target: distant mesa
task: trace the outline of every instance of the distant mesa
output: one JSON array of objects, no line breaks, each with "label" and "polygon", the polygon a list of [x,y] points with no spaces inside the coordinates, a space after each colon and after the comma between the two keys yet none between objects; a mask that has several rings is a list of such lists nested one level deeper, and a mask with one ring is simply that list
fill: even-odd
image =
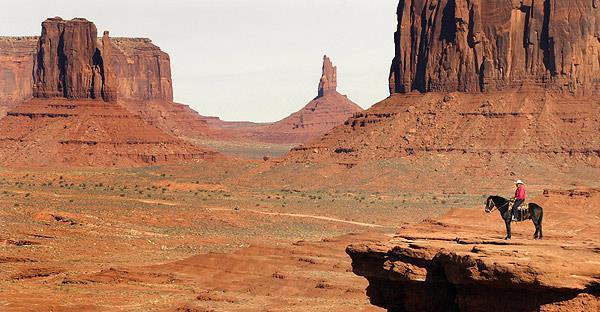
[{"label": "distant mesa", "polygon": [[319,137],[333,128],[344,123],[349,118],[355,114],[364,111],[361,107],[337,91],[337,69],[332,63],[328,56],[324,56],[323,60],[322,75],[319,83],[318,96],[299,111],[292,114],[286,118],[273,124],[265,129],[265,133],[271,133],[272,140],[276,142],[285,140],[296,141],[293,143],[303,143]]},{"label": "distant mesa", "polygon": [[129,110],[141,116],[144,120],[165,131],[180,136],[191,137],[206,136],[209,132],[208,124],[198,114],[185,105],[173,103],[173,90],[169,55],[162,51],[147,38],[126,38],[110,37],[108,32],[104,32],[102,38],[96,38],[97,34],[96,26],[85,19],[79,18],[69,21],[58,18],[50,18],[42,23],[42,34],[38,37],[0,37],[0,67],[4,71],[0,78],[0,116],[4,115],[9,108],[35,97],[44,98],[63,97],[73,99],[97,99],[109,102],[118,102]]},{"label": "distant mesa", "polygon": [[42,23],[41,37],[0,38],[0,63],[3,67],[2,84],[0,91],[0,103],[7,115],[0,122],[0,164],[6,166],[123,166],[198,161],[218,157],[218,153],[200,148],[175,136],[169,124],[176,124],[184,120],[198,121],[195,126],[180,130],[202,132],[208,128],[198,115],[186,106],[173,103],[169,56],[146,39],[110,38],[107,31],[98,39],[96,25],[85,19],[64,20],[60,18],[50,18]]},{"label": "distant mesa", "polygon": [[342,124],[355,114],[364,111],[361,107],[337,91],[337,69],[328,56],[324,56],[321,76],[318,87],[317,96],[300,110],[277,122],[266,125],[250,125],[242,123],[233,124],[225,122],[217,123],[211,120],[211,124],[216,125],[227,133],[230,137],[255,141],[271,143],[294,144],[304,143],[317,138],[333,128]]}]

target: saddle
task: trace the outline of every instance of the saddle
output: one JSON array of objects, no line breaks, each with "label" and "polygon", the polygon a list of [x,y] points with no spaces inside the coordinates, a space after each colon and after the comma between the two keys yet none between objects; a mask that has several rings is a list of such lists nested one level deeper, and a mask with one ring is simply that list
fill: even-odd
[{"label": "saddle", "polygon": [[516,216],[517,216],[517,222],[521,222],[529,219],[530,218],[529,211],[529,204],[528,202],[524,202],[523,204],[519,206]]}]

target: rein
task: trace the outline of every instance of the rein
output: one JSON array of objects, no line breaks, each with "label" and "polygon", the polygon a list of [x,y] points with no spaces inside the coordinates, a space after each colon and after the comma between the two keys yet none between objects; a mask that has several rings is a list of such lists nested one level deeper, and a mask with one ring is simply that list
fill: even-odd
[{"label": "rein", "polygon": [[511,203],[510,200],[508,201],[503,205],[499,207],[497,207],[495,202],[492,201],[494,204],[492,208],[488,211],[486,212],[490,213],[494,211],[496,209],[501,209],[505,207]]}]

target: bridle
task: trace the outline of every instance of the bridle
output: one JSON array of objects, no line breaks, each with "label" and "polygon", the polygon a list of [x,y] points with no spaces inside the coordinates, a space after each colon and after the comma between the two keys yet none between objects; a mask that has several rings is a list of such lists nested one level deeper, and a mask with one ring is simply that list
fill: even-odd
[{"label": "bridle", "polygon": [[[490,213],[494,211],[496,209],[500,209],[510,204],[510,201],[508,201],[503,205],[501,207],[497,207],[496,204],[490,197],[486,203],[485,211],[486,213]],[[490,208],[489,206],[491,201],[492,205]]]}]

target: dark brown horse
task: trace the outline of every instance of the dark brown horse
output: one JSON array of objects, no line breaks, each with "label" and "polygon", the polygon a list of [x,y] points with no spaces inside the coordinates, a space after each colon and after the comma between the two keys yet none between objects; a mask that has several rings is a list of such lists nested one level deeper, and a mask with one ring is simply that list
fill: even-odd
[{"label": "dark brown horse", "polygon": [[[511,221],[512,223],[511,214],[511,201],[499,196],[489,196],[486,201],[486,205],[485,209],[486,213],[491,213],[493,210],[498,209],[505,223],[506,227],[507,235],[505,239],[511,239]],[[534,239],[543,239],[542,228],[543,208],[535,203],[528,203],[528,209],[524,211],[521,220],[524,221],[530,219],[533,221],[536,230],[534,235]]]}]

